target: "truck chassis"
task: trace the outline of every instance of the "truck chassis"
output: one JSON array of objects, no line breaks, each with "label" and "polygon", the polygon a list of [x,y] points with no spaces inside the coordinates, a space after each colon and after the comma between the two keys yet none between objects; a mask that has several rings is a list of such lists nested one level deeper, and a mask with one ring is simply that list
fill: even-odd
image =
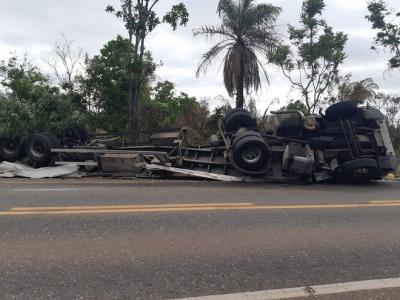
[{"label": "truck chassis", "polygon": [[379,180],[389,173],[396,171],[397,161],[383,114],[379,110],[369,107],[358,107],[350,102],[340,102],[329,107],[324,114],[304,116],[300,111],[285,111],[273,112],[258,124],[245,109],[235,109],[227,112],[218,125],[218,132],[210,138],[209,144],[201,146],[191,146],[188,137],[188,127],[177,131],[157,133],[151,137],[150,145],[144,146],[89,148],[84,146],[69,148],[55,148],[50,151],[57,156],[56,164],[74,163],[95,170],[92,174],[101,175],[118,175],[144,177],[192,176],[225,181],[305,183],[320,182],[330,180],[352,182]]}]

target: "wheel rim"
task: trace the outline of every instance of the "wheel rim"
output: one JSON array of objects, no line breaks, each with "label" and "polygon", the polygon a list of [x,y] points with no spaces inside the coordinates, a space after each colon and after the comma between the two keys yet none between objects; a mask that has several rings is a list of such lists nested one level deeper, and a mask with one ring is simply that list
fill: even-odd
[{"label": "wheel rim", "polygon": [[371,173],[371,172],[370,168],[364,167],[366,168],[359,168],[355,169],[352,173],[353,178],[357,179],[361,179],[370,177]]},{"label": "wheel rim", "polygon": [[256,162],[260,160],[262,156],[262,152],[260,146],[256,145],[253,145],[243,150],[242,155],[243,160],[247,163],[251,164]]},{"label": "wheel rim", "polygon": [[33,155],[37,156],[41,156],[44,155],[44,148],[42,144],[43,143],[37,142],[33,142],[30,147],[30,151]]},{"label": "wheel rim", "polygon": [[16,152],[17,148],[17,146],[15,142],[16,141],[7,141],[9,142],[5,143],[3,150],[8,154],[12,154]]}]

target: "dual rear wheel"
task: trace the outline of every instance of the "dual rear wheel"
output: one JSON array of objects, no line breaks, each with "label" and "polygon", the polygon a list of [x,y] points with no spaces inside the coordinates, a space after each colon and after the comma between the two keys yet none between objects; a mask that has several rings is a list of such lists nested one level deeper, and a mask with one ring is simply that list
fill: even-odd
[{"label": "dual rear wheel", "polygon": [[39,134],[35,134],[30,136],[25,140],[24,145],[25,150],[26,154],[32,163],[33,167],[43,167],[51,165],[54,156],[51,151],[52,148],[57,148],[60,146],[60,142],[58,138],[51,134],[47,133],[43,133]]},{"label": "dual rear wheel", "polygon": [[230,160],[235,168],[240,171],[250,175],[260,175],[264,174],[268,171],[269,165],[270,156],[269,152],[269,148],[266,142],[262,136],[258,132],[250,131],[242,131],[234,138],[231,149],[229,154]]},{"label": "dual rear wheel", "polygon": [[24,150],[22,145],[19,139],[17,138],[0,138],[0,161],[5,161],[14,162],[20,159],[24,156]]},{"label": "dual rear wheel", "polygon": [[[24,158],[27,157],[31,165],[35,167],[45,167],[51,165],[54,160],[54,156],[50,150],[54,148],[60,148],[61,144],[61,140],[51,133],[37,133],[29,136],[22,141],[18,138],[0,138],[0,161],[15,162]],[[67,130],[63,139],[63,144],[74,145],[79,145],[85,143],[86,139],[86,134],[85,130],[78,126],[76,126]]]},{"label": "dual rear wheel", "polygon": [[249,113],[249,112],[243,109],[235,109],[226,113],[223,120],[224,131],[226,135],[230,136],[232,140],[231,148],[229,152],[229,157],[234,168],[248,175],[260,175],[267,172],[269,165],[269,149],[265,139],[257,132],[253,130],[256,128],[256,123]]}]

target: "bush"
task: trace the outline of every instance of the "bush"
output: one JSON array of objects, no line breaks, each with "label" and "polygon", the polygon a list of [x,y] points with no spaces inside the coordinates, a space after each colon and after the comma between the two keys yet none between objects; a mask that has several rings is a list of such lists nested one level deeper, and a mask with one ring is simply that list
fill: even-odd
[{"label": "bush", "polygon": [[39,132],[51,132],[58,135],[62,135],[68,127],[78,124],[82,124],[84,119],[81,113],[75,110],[74,107],[67,98],[59,96],[45,95],[34,103],[23,103],[11,97],[10,98],[4,97],[0,99],[0,119],[2,120],[0,124],[0,136],[13,138],[17,136],[22,137],[26,137],[27,135]]},{"label": "bush", "polygon": [[0,83],[4,92],[0,99],[0,136],[12,138],[18,136],[23,138],[30,134],[38,132],[50,132],[61,135],[69,127],[76,124],[80,121],[84,120],[83,113],[73,101],[73,97],[67,95],[61,94],[58,88],[51,85],[47,77],[40,72],[37,67],[33,66],[26,58],[21,62],[15,57],[11,57],[7,62],[0,62]]},{"label": "bush", "polygon": [[4,97],[0,97],[0,136],[3,137],[14,138],[18,136],[22,137],[27,135],[31,131],[32,125],[30,121],[31,119],[29,108],[15,99]]}]

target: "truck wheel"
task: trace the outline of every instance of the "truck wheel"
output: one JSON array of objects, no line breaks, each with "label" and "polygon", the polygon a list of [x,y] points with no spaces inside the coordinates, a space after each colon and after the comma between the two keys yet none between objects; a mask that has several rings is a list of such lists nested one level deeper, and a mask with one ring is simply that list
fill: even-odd
[{"label": "truck wheel", "polygon": [[250,131],[245,131],[247,132],[242,132],[237,135],[233,142],[231,151],[230,152],[230,158],[231,162],[236,169],[247,174],[252,175],[259,175],[264,174],[268,171],[269,163],[269,149],[267,144],[260,134],[256,132]]},{"label": "truck wheel", "polygon": [[74,127],[79,133],[81,142],[84,144],[85,143],[87,139],[87,135],[86,130],[79,126],[74,126]]},{"label": "truck wheel", "polygon": [[68,128],[66,131],[66,137],[75,141],[79,142],[80,144],[84,144],[86,141],[86,133],[84,129],[78,126],[73,126],[75,127]]},{"label": "truck wheel", "polygon": [[52,142],[52,148],[59,148],[61,145],[61,141],[58,137],[51,133],[47,133],[48,132],[44,133],[41,133],[44,135],[48,137]]},{"label": "truck wheel", "polygon": [[247,110],[241,108],[237,108],[227,112],[224,117],[223,124],[224,124],[224,128],[226,133],[233,133],[237,132],[240,128],[245,128],[249,129],[254,128],[256,124],[250,114]]},{"label": "truck wheel", "polygon": [[283,118],[279,123],[277,130],[277,135],[283,137],[297,136],[301,134],[303,126],[303,120],[297,115],[292,114]]},{"label": "truck wheel", "polygon": [[340,170],[339,174],[343,179],[351,181],[358,181],[356,182],[364,181],[377,180],[381,179],[380,169],[375,159],[364,158],[362,159],[357,159],[346,162],[340,166]]},{"label": "truck wheel", "polygon": [[44,134],[36,134],[28,137],[25,142],[24,145],[27,156],[31,159],[32,162],[35,167],[41,167],[50,166],[52,159],[52,155],[51,150],[53,147],[53,143],[52,139],[48,136]]},{"label": "truck wheel", "polygon": [[22,158],[24,154],[23,148],[20,143],[17,139],[4,138],[0,138],[0,160],[2,160],[10,162],[14,162]]},{"label": "truck wheel", "polygon": [[336,103],[327,108],[326,112],[325,113],[326,119],[329,121],[336,121],[342,118],[347,119],[352,119],[357,115],[358,111],[357,105],[354,103],[349,101],[346,101],[342,102]]}]

